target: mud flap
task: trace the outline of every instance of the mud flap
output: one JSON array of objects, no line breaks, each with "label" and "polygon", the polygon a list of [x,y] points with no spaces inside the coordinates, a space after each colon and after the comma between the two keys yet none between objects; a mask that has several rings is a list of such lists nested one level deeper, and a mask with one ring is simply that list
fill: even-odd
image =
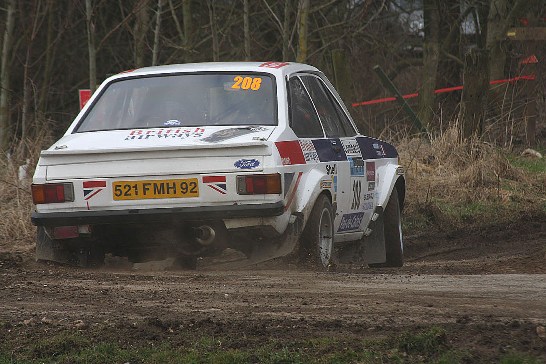
[{"label": "mud flap", "polygon": [[384,221],[382,208],[378,207],[375,212],[378,216],[376,220],[369,223],[368,228],[372,230],[370,236],[363,236],[360,240],[345,244],[340,247],[338,251],[338,258],[340,263],[345,264],[357,264],[362,265],[369,264],[384,263],[386,260],[386,252],[384,230]]},{"label": "mud flap", "polygon": [[72,265],[76,265],[78,261],[77,257],[71,252],[66,249],[60,242],[50,239],[43,227],[38,227],[37,235],[36,248],[36,261],[50,261],[58,263]]},{"label": "mud flap", "polygon": [[382,214],[377,220],[372,232],[369,236],[365,237],[361,240],[365,245],[365,252],[366,264],[370,264],[383,263],[386,261],[386,253],[383,220],[384,222]]},{"label": "mud flap", "polygon": [[[67,265],[84,267],[101,266],[104,259],[104,254],[102,251],[95,249],[88,249],[78,246],[81,244],[77,241],[58,241],[50,238],[43,227],[38,227],[36,246],[36,261],[49,261]],[[69,246],[72,242],[74,246]]]}]

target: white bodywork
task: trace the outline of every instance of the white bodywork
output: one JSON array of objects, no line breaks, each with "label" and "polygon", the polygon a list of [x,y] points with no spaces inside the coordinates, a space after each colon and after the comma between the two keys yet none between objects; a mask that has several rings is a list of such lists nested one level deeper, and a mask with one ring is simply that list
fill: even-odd
[{"label": "white bodywork", "polygon": [[[42,153],[33,179],[34,184],[73,182],[74,202],[38,204],[33,220],[36,225],[59,225],[48,221],[48,214],[75,216],[81,216],[78,225],[85,224],[85,217],[97,212],[104,214],[153,209],[200,209],[208,207],[227,208],[238,206],[283,205],[274,216],[249,216],[230,218],[231,214],[220,218],[228,230],[252,227],[282,234],[298,216],[305,224],[315,201],[321,193],[327,194],[335,207],[334,238],[336,242],[359,240],[364,235],[377,207],[384,207],[398,179],[403,177],[395,149],[387,143],[358,134],[346,137],[299,138],[290,127],[290,116],[287,80],[297,74],[319,76],[350,120],[350,116],[338,95],[322,73],[310,66],[291,63],[219,63],[176,65],[145,68],[111,77],[102,84],[59,141]],[[102,131],[78,133],[76,128],[108,85],[120,79],[169,74],[219,72],[269,73],[274,77],[276,86],[277,125],[229,126],[184,126]],[[115,200],[113,183],[121,181],[176,180],[196,180],[198,184],[198,197]],[[283,193],[277,194],[243,195],[237,193],[236,175],[280,173]]]}]

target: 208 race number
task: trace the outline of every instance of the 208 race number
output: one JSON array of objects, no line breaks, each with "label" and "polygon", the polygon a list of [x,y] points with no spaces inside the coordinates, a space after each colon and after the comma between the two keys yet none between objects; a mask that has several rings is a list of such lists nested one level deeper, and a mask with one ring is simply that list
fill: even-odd
[{"label": "208 race number", "polygon": [[112,183],[113,200],[130,200],[151,199],[180,198],[199,197],[198,178],[192,178],[190,179],[153,180],[137,181],[117,181]]}]

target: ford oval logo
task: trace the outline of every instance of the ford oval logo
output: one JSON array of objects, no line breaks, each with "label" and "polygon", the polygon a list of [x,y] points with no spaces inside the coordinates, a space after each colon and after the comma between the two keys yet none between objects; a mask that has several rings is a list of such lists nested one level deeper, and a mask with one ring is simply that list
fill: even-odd
[{"label": "ford oval logo", "polygon": [[254,159],[240,159],[234,163],[234,166],[240,169],[252,169],[257,167],[261,164],[260,163],[258,160]]}]

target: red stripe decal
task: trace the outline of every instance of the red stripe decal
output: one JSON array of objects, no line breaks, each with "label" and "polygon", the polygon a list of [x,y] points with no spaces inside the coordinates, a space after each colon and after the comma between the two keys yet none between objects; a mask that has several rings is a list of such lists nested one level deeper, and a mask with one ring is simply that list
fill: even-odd
[{"label": "red stripe decal", "polygon": [[287,165],[306,164],[306,163],[299,141],[284,141],[275,143],[280,155],[283,165]]},{"label": "red stripe decal", "polygon": [[226,177],[224,176],[203,176],[202,179],[203,183],[213,183],[226,182]]},{"label": "red stripe decal", "polygon": [[101,187],[105,188],[106,186],[106,181],[84,181],[83,184],[83,188],[96,188]]},{"label": "red stripe decal", "polygon": [[297,189],[301,179],[303,172],[300,172],[299,171],[298,176],[293,189],[291,192],[284,209],[286,212],[292,203]]}]

